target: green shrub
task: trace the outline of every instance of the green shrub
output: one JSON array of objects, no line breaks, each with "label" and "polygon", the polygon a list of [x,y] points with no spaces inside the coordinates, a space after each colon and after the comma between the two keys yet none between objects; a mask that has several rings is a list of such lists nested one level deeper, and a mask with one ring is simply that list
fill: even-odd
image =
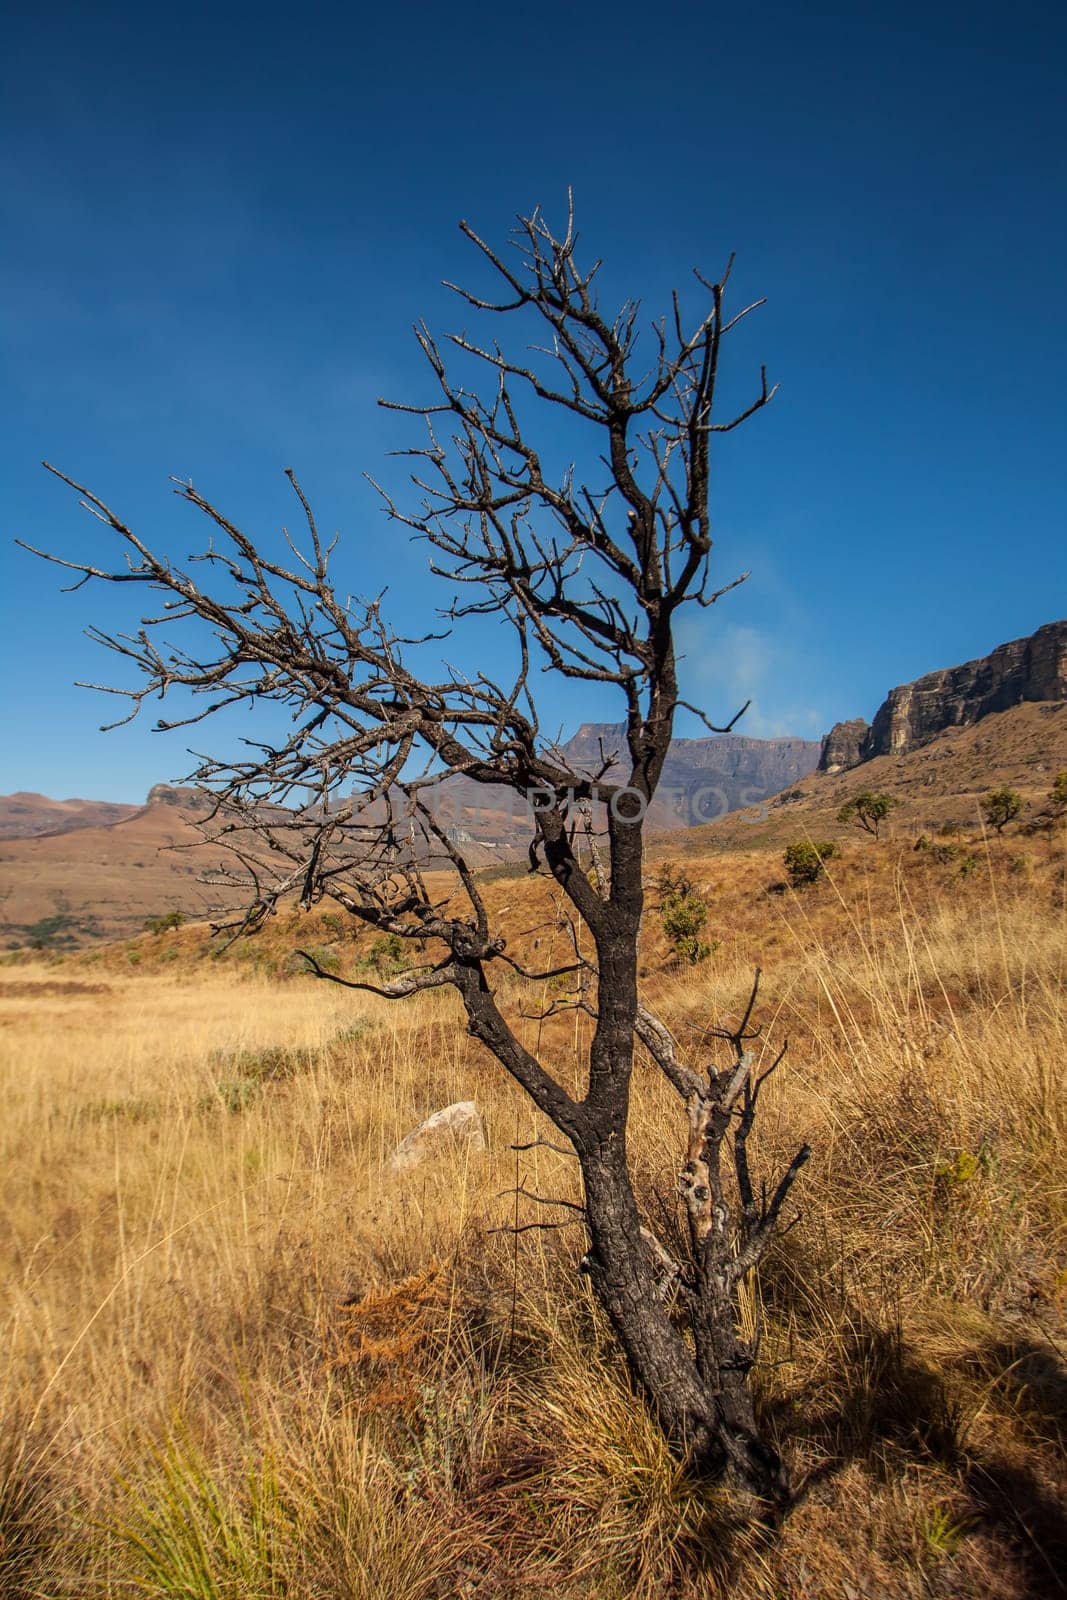
[{"label": "green shrub", "polygon": [[708,917],[708,906],[689,879],[682,873],[678,873],[672,863],[665,863],[661,869],[657,883],[661,897],[661,912],[662,926],[674,959],[695,965],[712,953],[714,947],[700,938]]},{"label": "green shrub", "polygon": [[324,972],[335,973],[339,971],[341,963],[338,954],[327,946],[309,946],[307,951],[293,951],[284,960],[282,970],[284,976],[298,976],[315,970],[316,966]]},{"label": "green shrub", "polygon": [[372,944],[367,956],[367,964],[376,969],[380,973],[394,972],[405,966],[405,943],[398,934],[390,933],[378,937]]},{"label": "green shrub", "polygon": [[86,1102],[76,1109],[75,1116],[79,1122],[95,1123],[117,1121],[139,1124],[159,1115],[162,1109],[158,1103],[139,1097],[127,1099],[99,1099]]},{"label": "green shrub", "polygon": [[933,846],[931,850],[932,858],[940,865],[949,865],[960,855],[962,847],[958,843],[952,842],[945,842]]},{"label": "green shrub", "polygon": [[69,946],[75,942],[75,935],[80,932],[91,932],[96,931],[90,925],[82,922],[76,917],[65,912],[60,912],[43,918],[19,930],[24,935],[26,943],[35,949],[52,949]]},{"label": "green shrub", "polygon": [[818,842],[797,841],[788,845],[782,857],[792,886],[797,889],[815,883],[823,872],[824,862],[836,854],[836,845],[829,841]]},{"label": "green shrub", "polygon": [[332,1043],[338,1045],[354,1044],[362,1040],[375,1030],[375,1025],[369,1018],[357,1017],[355,1021],[341,1028],[334,1034]]},{"label": "green shrub", "polygon": [[253,1078],[239,1078],[214,1084],[213,1091],[200,1097],[197,1102],[197,1109],[204,1112],[222,1109],[231,1114],[238,1114],[248,1108],[258,1099],[262,1092],[262,1085]]},{"label": "green shrub", "polygon": [[228,1080],[261,1083],[287,1080],[309,1069],[308,1053],[275,1045],[258,1048],[234,1051],[219,1050],[212,1053],[210,1061],[213,1068],[225,1071]]},{"label": "green shrub", "polygon": [[1067,767],[1057,774],[1050,792],[1050,800],[1053,811],[1057,816],[1067,812]]},{"label": "green shrub", "polygon": [[185,914],[180,909],[174,909],[161,916],[147,918],[143,925],[144,930],[152,934],[160,934],[181,927],[185,921]]}]

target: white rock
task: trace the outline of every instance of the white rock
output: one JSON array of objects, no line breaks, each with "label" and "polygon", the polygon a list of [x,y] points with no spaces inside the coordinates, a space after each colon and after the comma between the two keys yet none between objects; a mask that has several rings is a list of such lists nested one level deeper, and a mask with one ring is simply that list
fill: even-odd
[{"label": "white rock", "polygon": [[420,1163],[423,1159],[444,1147],[452,1140],[463,1143],[472,1151],[483,1151],[486,1146],[482,1120],[475,1101],[465,1101],[452,1104],[434,1113],[404,1138],[388,1162],[388,1169],[392,1171],[404,1171]]}]

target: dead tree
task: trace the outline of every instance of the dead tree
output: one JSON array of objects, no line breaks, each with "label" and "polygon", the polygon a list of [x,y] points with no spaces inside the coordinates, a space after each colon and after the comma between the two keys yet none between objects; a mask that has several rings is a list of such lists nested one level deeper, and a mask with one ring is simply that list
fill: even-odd
[{"label": "dead tree", "polygon": [[[287,471],[307,529],[278,560],[184,481],[175,490],[211,524],[200,579],[152,549],[95,495],[58,472],[126,548],[117,568],[60,560],[86,580],[133,584],[156,598],[134,634],[95,637],[136,667],[129,717],[151,696],[193,696],[163,728],[199,723],[227,706],[271,702],[288,712],[291,731],[279,741],[247,745],[238,759],[202,758],[191,779],[215,793],[218,833],[230,843],[248,906],[231,933],[251,933],[288,897],[333,901],[361,923],[407,942],[414,959],[396,981],[373,984],[319,974],[396,1000],[447,984],[459,992],[472,1035],[488,1049],[574,1149],[584,1182],[585,1272],[616,1333],[632,1375],[676,1452],[697,1472],[730,1477],[774,1507],[788,1501],[789,1483],[777,1450],[759,1427],[748,1377],[758,1349],[742,1336],[739,1293],[767,1246],[806,1148],[769,1192],[751,1179],[747,1151],[760,1086],[750,1049],[752,1008],[724,1039],[727,1065],[698,1071],[681,1059],[668,1029],[642,1005],[637,984],[645,814],[661,776],[680,699],[673,626],[684,604],[710,607],[738,582],[711,583],[710,445],[771,400],[765,372],[749,406],[722,420],[712,411],[724,336],[761,301],[727,315],[726,282],[697,277],[705,308],[688,328],[677,294],[639,357],[637,303],[605,316],[593,286],[597,267],[579,267],[572,212],[562,238],[537,213],[519,221],[506,257],[461,225],[493,276],[498,297],[455,291],[481,321],[538,322],[545,343],[516,359],[499,343],[462,334],[440,344],[422,324],[415,330],[436,389],[430,404],[396,407],[422,418],[427,431],[414,456],[417,510],[385,497],[388,513],[431,545],[431,567],[460,595],[442,613],[449,627],[472,615],[508,624],[515,647],[514,677],[503,683],[446,668],[431,682],[409,665],[415,643],[390,630],[377,600],[356,602],[335,587],[328,545],[292,471]],[[577,1001],[593,1018],[583,1094],[572,1093],[525,1047],[493,990],[500,970],[543,983],[509,954],[468,860],[433,813],[433,788],[452,773],[528,802],[531,870],[549,873],[594,946],[555,970],[581,976]],[[626,1143],[636,1040],[676,1091],[688,1128],[679,1185],[688,1221],[688,1247],[676,1260],[645,1223],[634,1190]],[[574,682],[613,686],[621,697],[625,737],[597,770],[576,770],[540,730],[531,678],[544,668]],[[574,467],[554,478],[533,439],[541,410],[572,419],[576,437],[594,440],[598,485]],[[592,873],[574,829],[595,813],[605,819]],[[432,888],[426,866],[448,867],[452,892]],[[483,374],[472,389],[453,376],[455,363]],[[310,786],[323,803],[295,804]]]}]

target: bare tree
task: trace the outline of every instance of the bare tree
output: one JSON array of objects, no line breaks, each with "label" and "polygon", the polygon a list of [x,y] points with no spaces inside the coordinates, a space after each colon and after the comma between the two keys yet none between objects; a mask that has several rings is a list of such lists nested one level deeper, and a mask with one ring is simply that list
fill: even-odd
[{"label": "bare tree", "polygon": [[[137,668],[129,716],[150,696],[189,691],[192,708],[161,728],[200,722],[227,706],[274,701],[290,714],[291,733],[235,759],[202,758],[192,778],[215,793],[218,831],[231,842],[248,907],[230,932],[254,932],[286,897],[332,900],[361,922],[408,943],[413,959],[395,982],[361,983],[316,969],[321,977],[397,999],[449,984],[460,994],[472,1035],[484,1044],[573,1148],[582,1171],[588,1250],[582,1266],[619,1339],[632,1375],[674,1448],[694,1472],[730,1477],[773,1507],[789,1500],[784,1463],[757,1421],[749,1379],[759,1340],[743,1338],[739,1292],[765,1251],[807,1148],[771,1188],[753,1183],[747,1149],[761,1085],[750,1046],[758,977],[742,1020],[720,1034],[727,1062],[697,1071],[638,995],[644,815],[660,779],[680,701],[673,624],[685,603],[710,607],[742,578],[715,588],[710,579],[709,446],[771,400],[765,372],[751,404],[722,421],[712,412],[723,338],[762,301],[726,315],[726,282],[697,277],[706,307],[688,332],[678,295],[652,332],[646,371],[638,363],[638,304],[606,317],[593,287],[597,266],[579,268],[572,212],[562,238],[536,213],[519,221],[506,256],[460,225],[494,274],[499,299],[455,290],[481,318],[539,320],[546,344],[515,360],[494,340],[451,335],[452,365],[480,369],[484,382],[470,390],[452,376],[442,346],[422,324],[415,330],[437,391],[431,404],[397,407],[425,420],[424,442],[413,451],[419,508],[408,512],[386,494],[388,513],[432,546],[431,568],[455,586],[446,619],[493,616],[513,630],[515,676],[503,684],[448,668],[430,682],[409,666],[413,644],[388,628],[377,600],[355,602],[333,586],[332,554],[290,469],[307,532],[279,562],[185,481],[175,490],[212,524],[204,562],[209,587],[153,550],[94,494],[57,472],[126,547],[118,569],[63,560],[80,578],[136,585],[161,598],[133,635],[95,637]],[[540,983],[555,974],[524,969],[493,925],[474,869],[433,813],[432,788],[447,774],[507,789],[529,803],[531,870],[550,874],[593,943],[554,971],[575,976],[575,999],[593,1020],[583,1095],[572,1094],[522,1042],[492,986],[497,969]],[[626,1149],[636,1040],[676,1091],[687,1129],[678,1187],[687,1217],[688,1247],[672,1255],[641,1216]],[[624,707],[625,743],[595,770],[577,770],[541,732],[530,677],[544,666],[564,679],[615,687]],[[602,485],[547,472],[532,430],[544,409],[595,442]],[[591,830],[593,814],[604,818],[591,872],[575,829]],[[453,890],[444,896],[428,866],[448,867]],[[325,802],[342,781],[353,797],[338,808]],[[293,799],[311,786],[324,803],[297,807]],[[184,623],[186,649],[163,639]]]}]

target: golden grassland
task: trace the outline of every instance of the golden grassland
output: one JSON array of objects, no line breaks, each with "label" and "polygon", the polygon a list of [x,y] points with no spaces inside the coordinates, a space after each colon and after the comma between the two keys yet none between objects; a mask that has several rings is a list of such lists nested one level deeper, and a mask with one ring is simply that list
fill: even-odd
[{"label": "golden grassland", "polygon": [[[309,943],[341,973],[368,959],[370,945],[316,911],[215,959],[205,929],[187,928],[64,960],[17,960],[0,968],[4,1198],[0,1220],[5,1358],[0,1465],[0,1593],[17,1597],[150,1596],[187,1600],[420,1600],[434,1596],[676,1597],[1036,1597],[1057,1593],[1067,1567],[1067,1300],[1063,1069],[1067,1057],[1065,841],[1006,837],[978,848],[972,868],[894,843],[848,845],[826,880],[802,893],[771,891],[781,858],[754,850],[689,863],[710,905],[715,953],[698,967],[671,966],[651,895],[642,965],[646,993],[698,1061],[708,1058],[708,1030],[738,1010],[759,961],[767,1051],[791,1047],[769,1089],[759,1156],[768,1176],[806,1139],[815,1153],[795,1193],[801,1214],[766,1264],[748,1306],[765,1321],[760,1403],[802,1486],[796,1509],[777,1535],[748,1527],[725,1493],[683,1479],[631,1391],[578,1267],[580,1230],[506,1231],[545,1214],[515,1189],[574,1198],[574,1163],[546,1148],[514,1151],[546,1131],[530,1107],[472,1042],[447,994],[394,1005],[298,974],[289,950]],[[636,1071],[632,1150],[650,1220],[668,1242],[679,1222],[673,1192],[682,1128],[664,1089],[644,1062]],[[397,1141],[432,1109],[473,1097],[485,1117],[488,1151],[444,1150],[404,1177],[386,1166]],[[516,931],[511,948],[547,964],[565,948],[546,885],[504,875],[486,885],[493,909]],[[587,1020],[518,1021],[567,1085],[580,1085]],[[503,995],[514,1017],[545,999],[507,981]]]}]

